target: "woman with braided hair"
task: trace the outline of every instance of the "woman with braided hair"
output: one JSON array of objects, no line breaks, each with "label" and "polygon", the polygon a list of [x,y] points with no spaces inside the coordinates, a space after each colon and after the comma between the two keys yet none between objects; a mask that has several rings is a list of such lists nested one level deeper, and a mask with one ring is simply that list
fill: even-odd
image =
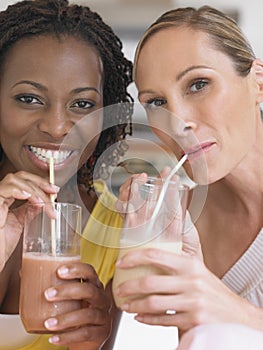
[{"label": "woman with braided hair", "polygon": [[[131,131],[132,98],[126,90],[132,79],[132,64],[123,55],[121,42],[109,26],[104,23],[99,15],[84,6],[69,4],[67,0],[37,0],[18,2],[0,13],[0,201],[0,329],[9,321],[14,335],[8,338],[6,334],[1,334],[0,349],[60,349],[81,350],[110,349],[118,321],[118,314],[111,301],[111,281],[118,252],[111,243],[103,244],[103,236],[109,227],[117,230],[122,224],[121,216],[114,210],[115,197],[111,195],[102,181],[110,166],[115,164],[126,149],[125,138]],[[50,335],[36,336],[24,334],[23,327],[12,326],[18,318],[22,234],[25,203],[48,202],[51,194],[56,195],[58,201],[80,203],[86,215],[83,230],[86,239],[82,243],[82,263],[65,266],[59,278],[72,280],[72,284],[62,285],[46,290],[45,297],[50,301],[65,299],[77,299],[82,301],[83,309],[46,320],[45,325]],[[50,153],[54,159],[56,186],[50,184],[48,178]],[[118,104],[123,107],[106,114],[104,107]],[[77,152],[81,153],[76,169],[72,172],[71,165]],[[101,235],[100,244],[96,242],[96,234]],[[84,149],[81,140],[84,136],[86,141]],[[105,153],[106,148],[111,150],[110,156]],[[95,239],[89,240],[90,231]],[[69,137],[73,132],[73,142]],[[86,283],[76,283],[76,279]],[[112,328],[112,338],[108,337]]]}]

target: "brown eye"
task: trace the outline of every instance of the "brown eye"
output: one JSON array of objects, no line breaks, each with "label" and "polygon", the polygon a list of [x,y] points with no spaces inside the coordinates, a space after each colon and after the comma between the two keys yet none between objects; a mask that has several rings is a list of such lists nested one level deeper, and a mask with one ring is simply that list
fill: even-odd
[{"label": "brown eye", "polygon": [[15,97],[16,100],[26,104],[42,104],[42,103],[37,97],[30,95],[19,95]]},{"label": "brown eye", "polygon": [[88,109],[93,108],[95,104],[93,102],[86,100],[81,100],[74,102],[75,103],[71,106],[73,107],[83,109]]}]

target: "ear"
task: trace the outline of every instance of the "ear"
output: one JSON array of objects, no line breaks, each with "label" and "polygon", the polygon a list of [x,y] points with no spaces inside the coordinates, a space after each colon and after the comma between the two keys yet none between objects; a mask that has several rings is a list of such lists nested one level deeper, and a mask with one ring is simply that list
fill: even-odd
[{"label": "ear", "polygon": [[263,102],[263,62],[262,60],[257,58],[253,61],[251,69],[251,72],[254,72],[255,79],[257,86],[257,91],[258,89],[257,95],[257,99],[260,103]]}]

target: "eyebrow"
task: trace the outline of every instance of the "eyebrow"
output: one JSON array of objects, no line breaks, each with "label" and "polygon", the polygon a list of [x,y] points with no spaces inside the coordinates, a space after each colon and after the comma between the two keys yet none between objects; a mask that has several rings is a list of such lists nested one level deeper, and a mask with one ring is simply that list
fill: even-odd
[{"label": "eyebrow", "polygon": [[[210,69],[210,67],[203,65],[194,65],[196,66],[191,66],[186,69],[178,74],[176,77],[176,81],[178,81],[183,78],[186,74],[193,70],[198,69]],[[152,90],[143,90],[138,93],[138,98],[141,95],[147,93],[152,94],[155,92]]]},{"label": "eyebrow", "polygon": [[22,80],[18,82],[13,85],[12,88],[13,88],[18,85],[25,84],[31,85],[43,91],[47,91],[48,89],[44,86],[43,85],[33,81],[29,80]]},{"label": "eyebrow", "polygon": [[[41,84],[34,81],[28,80],[21,80],[13,85],[12,88],[13,88],[18,85],[25,84],[31,85],[35,87],[40,90],[45,91],[49,90],[48,89],[48,88]],[[71,90],[71,93],[76,93],[74,94],[80,93],[84,91],[94,91],[98,94],[101,95],[101,93],[96,88],[92,87],[82,87]]]},{"label": "eyebrow", "polygon": [[95,88],[93,87],[82,87],[74,89],[70,92],[76,93],[80,93],[84,91],[94,91],[98,94],[101,95],[101,92]]},{"label": "eyebrow", "polygon": [[181,78],[182,80],[182,77],[191,71],[197,69],[209,69],[210,67],[203,65],[194,65],[196,66],[191,66],[186,69],[180,73],[176,76],[176,81],[180,80]]}]

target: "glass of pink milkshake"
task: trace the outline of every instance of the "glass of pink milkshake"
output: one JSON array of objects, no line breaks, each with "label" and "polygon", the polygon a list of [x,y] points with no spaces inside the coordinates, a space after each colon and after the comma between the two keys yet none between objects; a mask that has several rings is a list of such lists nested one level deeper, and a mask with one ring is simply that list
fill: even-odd
[{"label": "glass of pink milkshake", "polygon": [[80,308],[80,301],[70,300],[56,302],[50,302],[45,299],[44,292],[47,289],[61,283],[68,283],[67,281],[59,279],[56,273],[57,268],[63,264],[71,262],[80,262],[81,219],[81,207],[75,204],[61,203],[43,203],[34,205],[28,205],[25,221],[23,244],[20,296],[20,315],[26,331],[30,333],[49,333],[44,325],[44,321],[49,318],[57,315],[73,311]]}]

